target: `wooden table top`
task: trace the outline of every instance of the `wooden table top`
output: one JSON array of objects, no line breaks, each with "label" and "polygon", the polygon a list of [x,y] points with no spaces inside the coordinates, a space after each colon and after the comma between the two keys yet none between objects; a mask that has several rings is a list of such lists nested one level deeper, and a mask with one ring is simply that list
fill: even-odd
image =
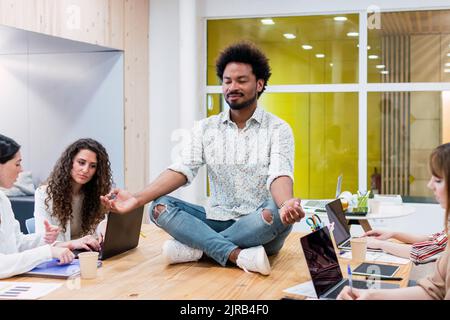
[{"label": "wooden table top", "polygon": [[[152,224],[143,224],[142,231],[145,237],[141,236],[138,247],[130,251],[103,261],[103,266],[99,268],[97,278],[92,280],[84,280],[79,277],[66,280],[17,276],[6,280],[9,281],[61,283],[64,285],[42,299],[79,299],[98,300],[121,299],[154,299],[158,300],[197,299],[216,299],[220,300],[239,299],[261,300],[260,299],[277,300],[288,295],[283,290],[309,280],[311,280],[299,241],[301,234],[297,232],[292,232],[287,239],[285,244],[280,253],[269,258],[272,266],[272,271],[269,277],[254,273],[247,273],[235,266],[222,267],[210,258],[203,258],[198,262],[170,265],[166,265],[161,254],[161,249],[164,241],[171,237],[163,231]],[[411,263],[401,266],[396,276],[403,277],[402,281],[395,281],[402,286],[406,288],[411,268]],[[345,260],[341,264],[342,273],[346,275],[345,265],[349,261]],[[353,269],[358,264],[351,263]]]}]

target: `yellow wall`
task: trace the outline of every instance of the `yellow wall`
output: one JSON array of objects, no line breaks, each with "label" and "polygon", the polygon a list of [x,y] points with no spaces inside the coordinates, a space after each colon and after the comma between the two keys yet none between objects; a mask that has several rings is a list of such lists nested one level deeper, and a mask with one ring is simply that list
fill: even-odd
[{"label": "yellow wall", "polygon": [[[237,19],[211,20],[207,22],[207,40],[208,52],[207,81],[208,85],[218,85],[219,81],[215,74],[215,61],[220,52],[229,45],[237,41],[246,40],[253,42],[266,54],[269,59],[272,70],[272,76],[269,83],[273,85],[296,84],[345,83],[358,83],[358,38],[350,38],[345,34],[349,31],[354,31],[358,23],[358,15],[348,15],[349,20],[343,25],[336,26],[332,16],[289,17],[273,18],[275,25],[267,26],[262,25],[259,19]],[[291,40],[285,39],[282,34],[289,31],[296,34],[298,38]],[[304,50],[300,47],[304,44],[313,45],[313,50]],[[316,52],[325,54],[325,58],[319,59],[315,57]]]},{"label": "yellow wall", "polygon": [[[338,174],[343,174],[343,190],[356,191],[358,187],[358,93],[263,93],[258,103],[268,111],[287,121],[293,130],[295,141],[294,195],[304,198],[334,198]],[[303,41],[313,45],[314,50],[308,51],[301,50],[300,42],[283,39],[280,31],[281,38],[275,41],[265,26],[261,27],[258,19],[236,19],[208,21],[208,85],[218,85],[219,82],[215,74],[215,61],[220,51],[228,45],[240,40],[252,40],[268,56],[272,70],[272,75],[268,85],[281,84],[329,83],[356,83],[358,72],[358,54],[357,41],[338,35],[331,29],[321,30],[318,24],[325,17],[319,16],[312,19],[305,17],[282,18],[286,24],[304,23],[308,19],[307,23],[311,29],[309,33],[323,34],[326,39],[320,39],[317,35],[308,40],[308,30],[302,30],[305,34]],[[212,110],[208,110],[208,116],[220,112],[220,95],[214,95],[214,105]],[[326,59],[317,59],[314,54],[320,51],[326,54]],[[236,34],[242,35],[236,38]]]}]

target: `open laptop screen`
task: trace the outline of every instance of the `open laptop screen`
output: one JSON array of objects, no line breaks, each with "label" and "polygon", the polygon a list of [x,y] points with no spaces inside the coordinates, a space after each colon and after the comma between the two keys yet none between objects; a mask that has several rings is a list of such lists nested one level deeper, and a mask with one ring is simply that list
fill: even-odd
[{"label": "open laptop screen", "polygon": [[340,282],[343,278],[336,254],[329,233],[328,227],[324,227],[301,238],[301,244],[308,267],[314,287],[318,297],[320,297],[331,288]]},{"label": "open laptop screen", "polygon": [[349,227],[343,211],[342,205],[340,199],[338,199],[331,202],[326,205],[326,209],[328,217],[330,223],[334,222],[334,229],[333,234],[336,242],[338,246],[344,242],[351,237]]}]

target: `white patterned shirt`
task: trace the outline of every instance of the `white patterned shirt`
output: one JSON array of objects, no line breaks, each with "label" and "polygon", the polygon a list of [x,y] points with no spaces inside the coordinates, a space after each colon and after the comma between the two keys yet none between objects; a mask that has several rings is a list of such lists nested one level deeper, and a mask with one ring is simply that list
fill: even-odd
[{"label": "white patterned shirt", "polygon": [[239,129],[235,123],[231,121],[229,110],[223,112],[217,115],[198,121],[190,133],[179,160],[172,164],[168,169],[181,173],[186,176],[188,186],[197,174],[200,167],[206,164],[210,185],[210,194],[209,203],[205,208],[208,219],[224,221],[238,218],[253,212],[267,200],[271,198],[270,185],[277,178],[281,176],[288,176],[293,180],[294,142],[291,128],[286,122],[258,107],[243,129]]}]

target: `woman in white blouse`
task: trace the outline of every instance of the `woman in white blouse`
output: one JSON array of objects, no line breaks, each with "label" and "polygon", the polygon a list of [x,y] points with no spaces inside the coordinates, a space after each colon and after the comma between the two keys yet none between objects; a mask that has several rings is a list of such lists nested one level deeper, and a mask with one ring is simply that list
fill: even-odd
[{"label": "woman in white blouse", "polygon": [[[51,226],[48,222],[43,221],[42,233],[24,235],[20,230],[19,222],[15,218],[12,210],[10,201],[4,193],[0,190],[0,278],[6,278],[29,271],[39,264],[52,258],[58,259],[60,264],[65,264],[69,263],[73,260],[74,256],[72,252],[66,248],[51,246],[58,234],[58,228]],[[0,134],[0,186],[6,188],[11,188],[22,170],[20,147],[15,141],[5,136]]]},{"label": "woman in white blouse", "polygon": [[112,184],[112,176],[109,157],[105,148],[98,141],[91,139],[79,139],[65,149],[55,165],[45,185],[38,188],[35,194],[35,208],[34,213],[37,232],[43,230],[43,221],[48,220],[51,224],[59,226],[62,232],[58,236],[56,246],[66,247],[72,250],[81,249],[99,251],[104,234],[106,223],[106,211],[100,201],[100,196],[109,192]]}]

